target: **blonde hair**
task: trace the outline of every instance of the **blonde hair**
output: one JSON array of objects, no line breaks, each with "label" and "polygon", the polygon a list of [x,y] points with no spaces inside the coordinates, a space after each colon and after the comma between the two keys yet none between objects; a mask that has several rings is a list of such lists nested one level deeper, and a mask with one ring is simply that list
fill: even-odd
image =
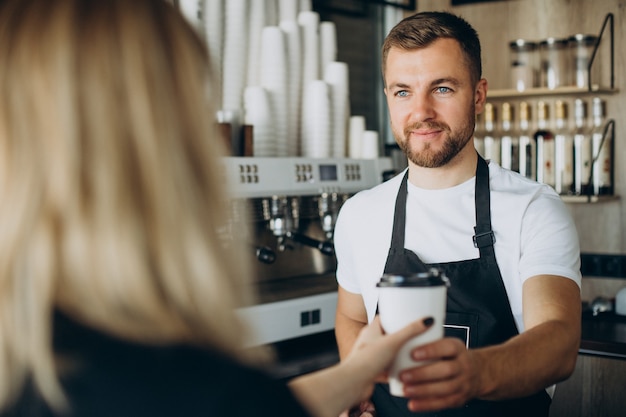
[{"label": "blonde hair", "polygon": [[19,392],[25,379],[31,376],[46,399],[55,406],[63,403],[51,345],[53,312],[58,309],[80,322],[122,338],[153,344],[184,343],[209,346],[229,353],[241,346],[244,330],[233,309],[250,302],[247,265],[237,261],[220,239],[219,229],[227,220],[219,157],[225,152],[214,121],[210,65],[204,43],[170,3],[160,0],[2,0],[0,8],[0,260],[0,408]]}]

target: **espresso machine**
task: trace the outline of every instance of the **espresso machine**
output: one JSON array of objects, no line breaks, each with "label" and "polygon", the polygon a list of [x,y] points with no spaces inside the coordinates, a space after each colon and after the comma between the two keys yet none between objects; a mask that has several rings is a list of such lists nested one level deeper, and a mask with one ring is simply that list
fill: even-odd
[{"label": "espresso machine", "polygon": [[[248,346],[271,345],[279,348],[287,346],[298,355],[304,352],[303,345],[317,352],[312,338],[321,337],[332,338],[337,300],[336,265],[333,242],[334,225],[341,206],[351,195],[379,184],[394,173],[391,158],[364,159],[331,158],[321,159],[294,157],[226,157],[223,162],[231,199],[233,230],[229,233],[245,233],[243,240],[254,271],[254,282],[258,296],[258,304],[237,311],[251,327],[252,335]],[[296,360],[298,369],[278,372],[286,376],[304,372],[302,360]],[[337,360],[336,347],[333,338],[332,345],[329,361]],[[236,227],[244,219],[248,227],[243,232]],[[318,359],[316,367],[321,366]]]}]

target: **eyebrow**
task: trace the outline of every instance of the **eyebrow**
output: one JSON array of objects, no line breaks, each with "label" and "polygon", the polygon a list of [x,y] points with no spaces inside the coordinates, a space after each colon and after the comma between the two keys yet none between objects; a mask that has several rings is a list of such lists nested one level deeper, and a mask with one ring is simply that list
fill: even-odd
[{"label": "eyebrow", "polygon": [[[428,87],[433,88],[442,84],[450,84],[455,87],[462,85],[462,82],[456,78],[452,77],[442,77],[444,78],[439,78],[432,81]],[[412,87],[406,83],[400,82],[396,82],[386,87],[389,89],[397,89],[395,88],[404,89],[409,89]]]},{"label": "eyebrow", "polygon": [[390,85],[387,86],[388,89],[394,89],[398,88],[403,89],[407,89],[411,87],[407,84],[399,82],[400,83],[394,83]]},{"label": "eyebrow", "polygon": [[451,84],[456,87],[457,87],[462,84],[462,82],[456,78],[450,77],[446,77],[448,78],[440,78],[432,81],[430,85],[432,86],[430,87],[434,87],[441,84]]}]

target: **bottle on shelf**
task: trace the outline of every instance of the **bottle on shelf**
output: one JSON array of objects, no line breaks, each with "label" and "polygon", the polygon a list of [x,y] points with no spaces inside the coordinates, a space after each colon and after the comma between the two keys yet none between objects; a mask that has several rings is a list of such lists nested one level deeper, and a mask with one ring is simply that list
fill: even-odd
[{"label": "bottle on shelf", "polygon": [[484,111],[484,125],[485,133],[483,138],[484,148],[484,152],[483,157],[488,160],[490,160],[500,165],[501,161],[501,143],[499,135],[496,128],[497,125],[496,120],[496,111],[492,103],[486,103]]},{"label": "bottle on shelf", "polygon": [[592,150],[591,141],[591,134],[587,120],[587,103],[583,100],[579,98],[574,101],[574,187],[574,194],[579,195],[585,195],[592,194],[590,189],[591,173]]},{"label": "bottle on shelf", "polygon": [[504,168],[519,172],[519,138],[514,130],[513,115],[513,109],[510,103],[506,102],[502,104],[500,133],[501,147],[501,166]]},{"label": "bottle on shelf", "polygon": [[554,134],[551,130],[549,124],[549,111],[548,104],[544,101],[537,102],[537,130],[534,134],[534,138],[536,142],[537,168],[537,181],[555,187],[555,147]]},{"label": "bottle on shelf", "polygon": [[530,123],[531,119],[531,110],[530,105],[525,101],[519,102],[518,123],[519,151],[519,161],[518,165],[520,174],[528,178],[535,180],[536,178],[536,145]]},{"label": "bottle on shelf", "polygon": [[554,160],[555,180],[555,189],[559,194],[564,195],[572,194],[572,190],[574,181],[573,164],[574,140],[567,122],[568,119],[567,104],[561,100],[555,101],[555,125],[554,136],[555,156]]},{"label": "bottle on shelf", "polygon": [[593,193],[596,195],[613,195],[612,175],[613,171],[613,145],[611,135],[605,134],[606,121],[605,114],[605,102],[599,97],[592,98],[592,115],[593,125],[591,138],[593,159],[592,164],[592,173]]}]

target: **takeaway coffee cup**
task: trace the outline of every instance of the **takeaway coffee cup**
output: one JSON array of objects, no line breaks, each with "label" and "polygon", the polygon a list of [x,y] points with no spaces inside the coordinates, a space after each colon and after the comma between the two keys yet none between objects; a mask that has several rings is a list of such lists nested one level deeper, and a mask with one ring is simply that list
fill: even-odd
[{"label": "takeaway coffee cup", "polygon": [[409,352],[414,348],[442,338],[446,307],[446,299],[449,282],[447,276],[437,269],[432,269],[427,272],[406,275],[390,274],[384,274],[377,285],[379,292],[378,308],[382,327],[386,333],[392,333],[399,330],[411,322],[428,317],[433,317],[435,321],[433,325],[423,333],[410,340],[400,350],[389,372],[389,384],[391,395],[403,397],[403,385],[398,377],[402,370],[418,366],[424,363],[412,360]]}]

